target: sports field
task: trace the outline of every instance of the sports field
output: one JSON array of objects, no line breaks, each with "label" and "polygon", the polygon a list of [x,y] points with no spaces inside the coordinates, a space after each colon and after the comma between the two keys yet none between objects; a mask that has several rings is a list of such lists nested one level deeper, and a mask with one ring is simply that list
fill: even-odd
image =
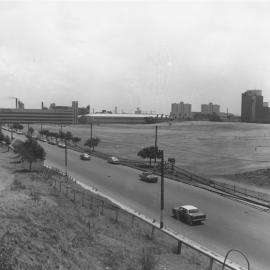
[{"label": "sports field", "polygon": [[[242,123],[226,123],[206,122],[175,122],[171,125],[164,123],[158,124],[158,148],[164,150],[165,158],[173,157],[177,160],[175,165],[207,176],[229,174],[268,167],[270,166],[270,125]],[[142,147],[154,145],[155,139],[155,125],[93,125],[93,136],[97,136],[102,140],[96,150],[125,158],[138,159],[137,153]],[[90,137],[90,126],[88,125],[62,127],[64,131],[70,130],[74,136],[80,136],[83,142]],[[49,130],[59,130],[59,127],[51,126]]]}]

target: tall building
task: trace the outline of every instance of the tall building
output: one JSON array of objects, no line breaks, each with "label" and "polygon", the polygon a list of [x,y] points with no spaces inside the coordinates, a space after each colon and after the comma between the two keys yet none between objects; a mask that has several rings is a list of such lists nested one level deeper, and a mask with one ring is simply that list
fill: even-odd
[{"label": "tall building", "polygon": [[72,105],[73,111],[74,112],[73,115],[73,124],[78,124],[78,101],[72,101]]},{"label": "tall building", "polygon": [[204,114],[210,114],[210,115],[214,113],[219,114],[220,112],[220,106],[216,104],[214,104],[210,102],[209,104],[202,104],[201,107],[201,113]]},{"label": "tall building", "polygon": [[179,104],[175,103],[172,103],[171,106],[171,118],[176,119],[186,119],[191,118],[192,114],[191,113],[191,104],[183,103],[185,102],[180,102]]},{"label": "tall building", "polygon": [[247,90],[246,92],[242,93],[241,116],[241,120],[244,122],[249,122],[266,123],[270,123],[270,109],[267,102],[263,102],[262,90]]}]

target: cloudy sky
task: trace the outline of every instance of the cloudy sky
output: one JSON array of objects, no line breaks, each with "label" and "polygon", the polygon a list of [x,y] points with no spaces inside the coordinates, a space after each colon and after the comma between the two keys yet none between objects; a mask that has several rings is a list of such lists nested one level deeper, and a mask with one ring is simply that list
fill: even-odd
[{"label": "cloudy sky", "polygon": [[72,100],[78,100],[80,106],[90,105],[96,111],[103,109],[113,110],[116,105],[119,111],[132,112],[138,107],[145,111],[154,111],[160,113],[170,113],[170,103],[183,101],[192,104],[192,111],[200,111],[200,104],[212,102],[220,105],[223,112],[228,107],[230,112],[239,114],[241,107],[241,93],[248,89],[262,89],[265,101],[270,101],[270,2],[183,2],[155,2],[151,1],[101,2],[12,2],[0,2],[0,107],[15,107],[15,101],[10,97],[17,97],[24,102],[26,108],[39,108],[42,100],[46,106],[53,102],[60,105],[70,105]]}]

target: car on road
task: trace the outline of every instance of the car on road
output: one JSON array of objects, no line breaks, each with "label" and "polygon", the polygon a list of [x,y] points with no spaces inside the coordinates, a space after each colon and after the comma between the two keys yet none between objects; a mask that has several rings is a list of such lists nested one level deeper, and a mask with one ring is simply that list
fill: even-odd
[{"label": "car on road", "polygon": [[143,172],[140,175],[139,173],[140,180],[150,183],[154,183],[158,182],[158,176],[153,174],[152,172],[145,172],[147,171]]},{"label": "car on road", "polygon": [[40,137],[39,140],[43,142],[47,142],[47,139],[43,137]]},{"label": "car on road", "polygon": [[54,140],[50,139],[48,140],[48,144],[55,145],[58,143]]},{"label": "car on road", "polygon": [[200,223],[206,220],[206,214],[200,212],[198,208],[192,205],[184,205],[182,206],[178,206],[173,208],[172,211],[173,217],[186,223],[190,225],[192,225],[195,223]]},{"label": "car on road", "polygon": [[65,143],[61,142],[59,142],[58,141],[57,146],[61,148],[65,148],[66,147]]},{"label": "car on road", "polygon": [[113,156],[111,157],[109,157],[108,162],[108,163],[115,164],[119,164],[120,162],[118,158]]},{"label": "car on road", "polygon": [[87,153],[83,153],[80,155],[80,159],[83,160],[90,160],[91,158],[91,156]]}]

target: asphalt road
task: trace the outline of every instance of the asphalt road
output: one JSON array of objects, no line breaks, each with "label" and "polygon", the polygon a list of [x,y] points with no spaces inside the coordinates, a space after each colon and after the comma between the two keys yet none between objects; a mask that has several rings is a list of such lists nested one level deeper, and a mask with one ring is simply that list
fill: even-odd
[{"label": "asphalt road", "polygon": [[[251,269],[262,270],[270,270],[270,213],[260,211],[240,203],[220,196],[214,193],[167,179],[165,179],[165,204],[164,221],[165,225],[194,241],[224,256],[229,249],[237,249],[245,253],[249,259],[251,265]],[[77,179],[82,182],[90,185],[109,195],[124,204],[149,216],[159,220],[160,196],[160,185],[146,183],[139,180],[138,175],[140,171],[120,165],[115,165],[109,164],[104,160],[92,157],[91,161],[83,161],[79,159],[79,153],[68,150],[68,172]],[[184,204],[191,204],[198,207],[207,214],[207,221],[203,225],[190,226],[176,220],[171,217],[171,208],[176,205],[182,205]],[[50,165],[64,169],[64,149],[41,142],[47,153],[46,162]],[[229,258],[246,267],[244,259],[238,255],[234,255]]]}]

